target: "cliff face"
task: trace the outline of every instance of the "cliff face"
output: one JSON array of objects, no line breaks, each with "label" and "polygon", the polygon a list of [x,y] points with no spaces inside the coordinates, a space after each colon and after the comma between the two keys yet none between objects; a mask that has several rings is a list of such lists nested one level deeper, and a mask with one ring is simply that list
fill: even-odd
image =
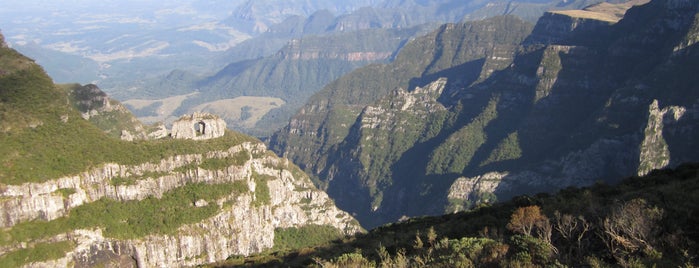
[{"label": "cliff face", "polygon": [[358,223],[347,213],[339,210],[325,193],[315,188],[308,177],[298,167],[268,151],[263,143],[251,137],[225,130],[225,125],[217,125],[215,116],[198,114],[184,123],[190,128],[202,121],[208,128],[202,134],[212,133],[211,139],[199,140],[166,138],[157,140],[125,141],[104,132],[129,125],[134,116],[118,107],[124,107],[111,100],[95,86],[55,85],[39,66],[10,48],[0,45],[0,130],[0,267],[158,267],[191,266],[223,260],[232,255],[247,255],[272,248],[277,228],[300,228],[309,225],[321,225],[347,235],[362,231]]},{"label": "cliff face", "polygon": [[[489,51],[493,44],[470,44],[469,51],[486,51],[486,57],[477,65],[467,69],[469,61],[451,65],[434,59],[430,65],[420,66],[420,60],[414,60],[413,65],[424,69],[416,75],[382,75],[376,69],[361,69],[331,84],[294,117],[287,128],[272,139],[271,146],[317,176],[342,208],[356,213],[362,223],[371,226],[411,215],[436,214],[465,209],[480,203],[507,199],[515,195],[555,190],[571,185],[580,186],[635,174],[698,159],[697,144],[692,137],[696,135],[697,117],[697,77],[689,72],[698,65],[696,43],[698,3],[694,1],[652,1],[630,8],[621,21],[600,15],[600,9],[550,13],[541,18],[530,35],[516,48],[504,46]],[[360,80],[397,81],[394,87],[408,85],[409,92],[442,79],[448,78],[441,93],[410,106],[398,105],[384,85],[374,85]],[[429,110],[424,120],[403,120],[395,114],[421,114],[436,101],[440,109]],[[490,31],[507,32],[513,25],[490,23]],[[459,55],[459,50],[443,45],[439,55]],[[391,68],[392,74],[401,73],[399,55]],[[430,39],[417,39],[426,46],[435,42]],[[443,68],[429,76],[436,66]]]},{"label": "cliff face", "polygon": [[464,91],[472,83],[486,79],[509,65],[516,47],[531,30],[531,26],[513,17],[500,17],[484,21],[460,24],[447,24],[437,30],[406,45],[392,64],[367,66],[335,81],[313,97],[290,121],[289,125],[272,137],[271,148],[289,158],[319,179],[317,183],[333,195],[341,208],[357,212],[367,226],[382,223],[386,220],[376,216],[388,194],[413,195],[404,188],[405,183],[396,183],[396,177],[400,176],[406,180],[412,179],[406,171],[411,169],[395,166],[399,161],[409,159],[413,153],[424,154],[424,143],[436,137],[444,126],[453,124],[456,117],[447,115],[447,108],[456,104],[452,101],[460,97],[472,98],[477,91]]},{"label": "cliff face", "polygon": [[[13,235],[13,226],[30,221],[47,221],[48,226],[64,218],[75,217],[71,211],[96,201],[105,199],[123,202],[165,197],[173,190],[193,184],[223,185],[239,183],[246,188],[241,191],[229,193],[210,201],[200,199],[190,205],[194,208],[219,208],[214,216],[195,223],[182,225],[172,234],[151,234],[141,238],[119,239],[104,233],[100,226],[84,229],[76,229],[42,238],[2,245],[2,251],[9,252],[32,247],[41,241],[56,243],[71,241],[75,247],[57,260],[35,263],[29,266],[50,266],[54,264],[75,264],[76,268],[109,263],[127,264],[142,267],[187,266],[218,261],[233,255],[248,255],[273,247],[275,228],[298,227],[311,224],[335,226],[347,235],[361,231],[361,227],[346,213],[337,209],[325,193],[316,189],[303,173],[286,160],[267,153],[264,145],[260,143],[245,143],[223,151],[214,151],[204,154],[172,156],[159,162],[136,165],[107,164],[80,174],[39,183],[31,183],[5,186],[0,196],[2,207],[0,225]],[[202,162],[242,156],[238,163],[216,169],[203,169]],[[117,180],[134,180],[127,184],[121,184]],[[267,189],[265,194],[260,195],[260,188]]]}]

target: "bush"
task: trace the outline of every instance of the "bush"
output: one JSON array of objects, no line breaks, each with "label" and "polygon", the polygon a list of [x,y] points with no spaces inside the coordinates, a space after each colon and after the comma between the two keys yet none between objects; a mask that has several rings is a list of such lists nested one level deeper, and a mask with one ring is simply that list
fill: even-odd
[{"label": "bush", "polygon": [[301,227],[281,228],[276,228],[274,234],[274,245],[273,250],[278,251],[293,250],[307,247],[323,245],[331,241],[341,238],[342,234],[340,230],[332,226],[324,225],[306,225]]},{"label": "bush", "polygon": [[20,267],[26,264],[34,262],[39,262],[53,260],[61,258],[65,256],[67,252],[72,251],[76,245],[70,241],[61,241],[63,242],[51,243],[41,243],[37,244],[32,247],[9,252],[1,256],[0,257],[0,267]]}]

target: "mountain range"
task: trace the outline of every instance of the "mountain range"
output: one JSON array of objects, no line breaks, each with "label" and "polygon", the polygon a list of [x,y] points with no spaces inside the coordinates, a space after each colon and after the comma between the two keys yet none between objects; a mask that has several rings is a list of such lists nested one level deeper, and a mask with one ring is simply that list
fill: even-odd
[{"label": "mountain range", "polygon": [[[35,59],[46,68],[55,81],[63,83],[96,83],[112,97],[123,102],[147,123],[162,121],[169,124],[184,113],[213,106],[221,107],[221,103],[208,103],[213,99],[233,99],[243,96],[260,96],[247,108],[236,99],[228,110],[216,109],[234,129],[261,137],[268,136],[283,125],[311,95],[333,80],[355,68],[371,63],[382,63],[391,59],[384,56],[366,58],[362,61],[327,60],[293,63],[278,60],[275,56],[302,39],[302,44],[321,42],[343,42],[354,49],[353,53],[374,53],[371,48],[382,48],[377,52],[395,54],[407,40],[426,33],[421,31],[412,36],[406,34],[415,27],[432,28],[441,23],[480,19],[503,14],[515,15],[534,22],[545,10],[579,8],[601,0],[432,1],[286,1],[282,4],[272,1],[233,1],[191,0],[183,3],[167,2],[160,5],[130,1],[121,4],[111,1],[98,8],[89,2],[47,6],[31,1],[23,5],[10,5],[0,9],[3,27],[13,47]],[[271,67],[281,72],[291,68],[331,71],[320,77],[295,76],[293,72],[283,78],[268,72]],[[329,53],[343,54],[343,47],[322,48]],[[261,58],[266,67],[252,66],[249,61]],[[241,112],[242,108],[253,111],[253,117]],[[105,13],[103,6],[112,7],[113,13]],[[294,86],[288,88],[276,86],[280,82]],[[250,68],[243,73],[228,71]],[[401,39],[393,39],[400,31]],[[227,80],[213,84],[211,80]]]},{"label": "mountain range", "polygon": [[366,228],[412,216],[459,211],[485,203],[506,200],[514,195],[591,184],[598,180],[611,181],[629,174],[644,174],[652,169],[675,165],[697,158],[695,136],[697,98],[692,71],[696,68],[697,4],[693,1],[653,1],[630,8],[621,21],[609,14],[615,6],[604,4],[577,11],[555,11],[545,14],[533,28],[513,17],[501,17],[483,21],[446,25],[435,32],[406,45],[391,64],[365,67],[335,81],[314,96],[291,120],[289,125],[272,137],[269,146],[279,154],[291,159],[315,178],[317,184],[335,199],[339,207],[355,214]]}]

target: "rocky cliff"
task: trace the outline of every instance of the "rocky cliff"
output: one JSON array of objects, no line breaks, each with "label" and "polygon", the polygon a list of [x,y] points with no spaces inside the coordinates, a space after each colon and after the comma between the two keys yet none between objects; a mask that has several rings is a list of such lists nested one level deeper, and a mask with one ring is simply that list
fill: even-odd
[{"label": "rocky cliff", "polygon": [[[330,84],[310,100],[290,122],[286,128],[272,136],[271,148],[289,158],[315,176],[318,184],[327,189],[343,209],[357,211],[370,227],[377,223],[371,221],[384,221],[371,212],[379,209],[387,191],[396,185],[394,179],[398,172],[395,163],[412,153],[416,145],[428,141],[438,135],[445,122],[453,122],[456,117],[447,118],[446,107],[454,105],[450,98],[462,95],[468,99],[477,91],[467,92],[462,90],[475,82],[482,81],[511,64],[516,45],[521,42],[531,30],[531,25],[513,17],[500,17],[488,20],[459,24],[447,24],[437,30],[406,45],[393,63],[386,65],[375,65],[360,69]],[[407,195],[405,190],[395,190]]]},{"label": "rocky cliff", "polygon": [[[468,208],[480,203],[507,199],[518,194],[550,191],[571,185],[587,185],[600,180],[612,182],[618,178],[697,159],[696,126],[697,100],[696,77],[690,73],[699,64],[696,47],[698,2],[684,0],[658,0],[630,8],[623,19],[613,19],[599,9],[580,11],[560,11],[543,16],[526,39],[518,47],[479,43],[471,44],[468,51],[483,51],[486,57],[450,64],[428,56],[430,50],[412,64],[423,69],[405,76],[399,65],[401,54],[390,67],[391,75],[382,73],[376,68],[359,70],[331,84],[309,102],[271,142],[271,147],[314,174],[342,208],[356,213],[362,223],[371,226],[411,215],[436,214]],[[412,91],[447,77],[442,94],[430,97],[404,110],[389,92],[391,88],[402,87]],[[394,114],[413,114],[419,117],[427,106],[442,108],[429,110],[427,120],[402,120]],[[512,24],[490,22],[488,31],[515,33]],[[425,47],[438,41],[426,37],[406,46],[402,53],[406,53],[412,45]],[[460,50],[442,44],[438,55],[459,55]],[[462,36],[449,44],[464,42],[468,36]],[[423,58],[431,58],[430,65],[420,65]],[[371,84],[375,80],[392,82]]]},{"label": "rocky cliff", "polygon": [[[155,163],[136,165],[107,164],[80,174],[39,183],[29,183],[18,185],[6,185],[1,193],[2,207],[1,225],[13,243],[4,242],[1,250],[7,254],[24,249],[31,249],[41,242],[60,243],[68,240],[74,245],[63,257],[45,262],[32,263],[28,266],[50,266],[56,264],[80,267],[119,262],[122,267],[124,259],[135,267],[174,266],[188,266],[222,260],[232,255],[248,255],[273,247],[275,228],[297,227],[312,224],[335,226],[347,235],[362,231],[356,221],[346,213],[337,209],[325,193],[316,189],[304,174],[288,161],[267,153],[264,145],[260,143],[244,143],[223,151],[215,151],[202,155],[176,155]],[[104,200],[124,202],[166,197],[175,189],[198,184],[204,184],[222,187],[229,185],[240,185],[243,189],[225,194],[213,200],[203,196],[178,213],[191,213],[197,209],[210,208],[216,211],[212,216],[198,222],[179,226],[173,234],[152,233],[140,238],[120,239],[112,233],[105,233],[102,226],[89,226],[22,241],[16,241],[16,231],[37,221],[51,228],[65,218],[78,217],[70,211]],[[238,163],[216,169],[204,169],[207,162],[226,159],[236,157]],[[89,215],[93,217],[109,217],[108,211],[105,215]]]},{"label": "rocky cliff", "polygon": [[114,127],[104,115],[122,111],[95,86],[56,86],[37,64],[6,46],[0,46],[0,183],[0,267],[155,267],[191,266],[223,260],[233,255],[247,255],[269,249],[274,246],[275,232],[281,228],[300,228],[308,225],[329,227],[346,236],[363,230],[353,217],[337,208],[327,194],[315,188],[308,177],[298,167],[268,151],[263,143],[253,138],[225,130],[225,125],[218,125],[212,116],[200,115],[185,122],[189,129],[203,121],[208,128],[203,133],[221,134],[206,140],[172,139],[125,141],[105,133],[105,129],[86,119],[100,119],[108,127]]}]

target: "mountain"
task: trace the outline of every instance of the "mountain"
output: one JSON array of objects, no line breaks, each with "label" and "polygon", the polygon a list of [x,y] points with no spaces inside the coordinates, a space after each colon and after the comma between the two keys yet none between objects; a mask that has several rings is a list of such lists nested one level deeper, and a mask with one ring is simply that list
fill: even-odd
[{"label": "mountain", "polygon": [[[356,70],[330,84],[312,98],[291,121],[289,125],[272,137],[270,145],[273,150],[284,155],[318,178],[323,178],[318,183],[330,193],[345,186],[349,189],[364,189],[374,192],[369,196],[345,190],[355,204],[370,211],[371,199],[380,195],[378,188],[379,180],[387,180],[379,174],[363,174],[365,183],[358,179],[355,184],[373,185],[374,190],[355,185],[351,186],[345,185],[334,187],[336,168],[330,169],[334,162],[340,163],[340,157],[348,167],[375,165],[380,173],[389,171],[391,158],[399,157],[407,149],[405,143],[430,138],[420,136],[435,135],[429,130],[431,118],[445,119],[446,109],[440,104],[428,100],[442,93],[439,83],[432,85],[425,83],[444,75],[455,76],[454,87],[464,87],[479,79],[487,77],[489,73],[507,66],[514,50],[531,30],[531,25],[514,17],[498,17],[489,20],[459,24],[445,25],[435,32],[412,41],[404,47],[391,64],[370,66]],[[406,132],[390,138],[403,139],[402,144],[392,142],[372,136],[367,139],[349,136],[350,131],[366,128],[368,132],[380,126],[369,121],[365,124],[358,118],[361,114],[384,115],[393,117],[380,127]],[[371,147],[363,146],[371,158],[362,158],[356,150],[352,151],[347,148],[351,143],[348,139],[370,142],[376,145]],[[388,106],[375,109],[365,107],[384,96],[411,99],[400,103],[385,100]],[[397,115],[382,109],[394,107],[400,114],[403,106],[407,108],[414,107],[423,111],[410,110],[403,115]],[[426,125],[403,129],[407,120]],[[404,88],[414,88],[421,87],[409,93]],[[334,196],[341,204],[344,197]],[[364,209],[356,209],[352,211],[364,211]]]},{"label": "mountain", "polygon": [[234,258],[214,265],[224,267],[243,265],[261,267],[273,267],[281,265],[296,267],[318,264],[328,267],[538,267],[554,266],[575,267],[626,267],[630,266],[651,267],[676,267],[696,265],[697,239],[697,185],[699,181],[699,164],[684,164],[673,170],[656,170],[643,177],[630,177],[615,185],[599,184],[583,188],[567,188],[551,195],[519,196],[510,201],[481,207],[473,211],[429,217],[421,217],[382,226],[362,235],[302,249],[255,255],[247,258]]},{"label": "mountain", "polygon": [[282,2],[267,0],[248,0],[236,7],[232,15],[225,20],[226,24],[231,25],[250,33],[263,33],[267,31],[274,25],[286,20],[291,16],[296,16],[307,17],[318,11],[326,10],[335,14],[344,14],[349,13],[361,7],[377,5],[381,0],[310,0],[312,1],[305,0],[301,1],[295,0]]},{"label": "mountain", "polygon": [[263,143],[251,137],[226,130],[224,122],[217,116],[199,113],[183,117],[176,121],[169,135],[141,137],[148,130],[120,105],[94,85],[55,85],[40,66],[7,46],[0,34],[0,173],[0,267],[73,267],[116,266],[121,267],[190,266],[263,251],[275,247],[298,244],[300,239],[287,234],[311,228],[319,231],[314,239],[332,239],[362,231],[355,218],[337,208],[327,194],[315,188],[309,178],[298,167],[268,151]]},{"label": "mountain", "polygon": [[600,180],[611,181],[630,174],[644,174],[650,170],[697,160],[695,135],[697,101],[696,78],[690,71],[696,66],[697,6],[695,1],[661,0],[630,8],[621,21],[616,15],[618,8],[594,6],[582,11],[555,11],[545,14],[531,30],[525,23],[509,17],[470,23],[444,26],[437,32],[407,44],[393,63],[362,68],[331,83],[309,101],[285,128],[271,138],[270,147],[279,154],[291,159],[314,177],[316,184],[325,189],[341,208],[355,213],[365,227],[372,227],[404,217],[451,212],[470,208],[482,203],[506,200],[518,194],[553,190],[572,185],[588,185]]},{"label": "mountain", "polygon": [[319,90],[326,84],[356,68],[372,63],[389,61],[394,55],[395,51],[411,38],[425,31],[425,26],[402,29],[372,29],[332,35],[294,39],[274,55],[261,59],[240,72],[234,71],[240,64],[232,64],[214,76],[199,82],[202,93],[202,100],[206,101],[241,96],[265,96],[281,98],[286,102],[284,106],[267,115],[251,129],[268,133],[280,128],[289,119],[288,114],[294,113],[310,96]]}]

